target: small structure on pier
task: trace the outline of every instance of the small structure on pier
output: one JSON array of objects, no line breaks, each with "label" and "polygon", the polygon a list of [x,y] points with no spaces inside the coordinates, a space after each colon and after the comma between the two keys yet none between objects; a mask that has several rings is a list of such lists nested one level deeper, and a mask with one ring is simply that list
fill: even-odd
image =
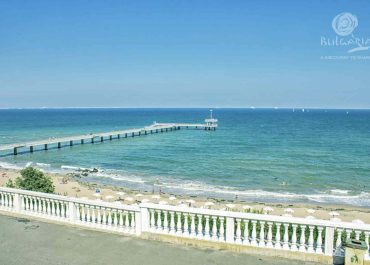
[{"label": "small structure on pier", "polygon": [[218,119],[213,118],[213,110],[210,110],[210,118],[205,119],[206,126],[205,129],[212,130],[216,130],[217,126],[218,126],[217,121],[218,123]]}]

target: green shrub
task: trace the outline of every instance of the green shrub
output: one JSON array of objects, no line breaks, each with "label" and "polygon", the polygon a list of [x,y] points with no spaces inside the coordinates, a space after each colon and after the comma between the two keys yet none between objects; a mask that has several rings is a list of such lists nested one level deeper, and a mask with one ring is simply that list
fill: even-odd
[{"label": "green shrub", "polygon": [[21,176],[16,178],[15,183],[15,187],[22,189],[41,192],[50,193],[54,193],[55,189],[55,188],[52,181],[50,177],[46,175],[41,171],[37,169],[30,167],[28,167],[21,170]]}]

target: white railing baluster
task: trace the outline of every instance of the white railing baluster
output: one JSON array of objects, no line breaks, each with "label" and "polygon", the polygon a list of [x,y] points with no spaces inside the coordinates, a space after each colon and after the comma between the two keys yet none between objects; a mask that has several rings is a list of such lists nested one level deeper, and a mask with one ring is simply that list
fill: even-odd
[{"label": "white railing baluster", "polygon": [[301,226],[301,233],[300,244],[299,251],[304,252],[306,252],[306,245],[305,234],[306,226]]},{"label": "white railing baluster", "polygon": [[318,231],[318,234],[316,246],[316,252],[317,254],[321,254],[323,253],[322,246],[322,235],[323,227],[317,227]]},{"label": "white railing baluster", "polygon": [[150,209],[150,229],[153,231],[155,231],[155,211],[152,209]]},{"label": "white railing baluster", "polygon": [[182,235],[182,219],[181,221],[182,217],[181,212],[177,212],[177,218],[176,233],[178,235]]},{"label": "white railing baluster", "polygon": [[174,211],[170,211],[170,232],[172,235],[176,233],[175,228],[175,213]]},{"label": "white railing baluster", "polygon": [[240,244],[242,243],[241,236],[241,219],[237,218],[236,221],[237,227],[235,233],[236,233],[235,236],[235,243]]},{"label": "white railing baluster", "polygon": [[268,227],[267,239],[267,243],[266,246],[270,248],[274,247],[273,246],[272,239],[272,227],[273,223],[271,222],[269,222],[267,223]]},{"label": "white railing baluster", "polygon": [[190,215],[191,219],[190,234],[191,237],[196,237],[195,222],[195,214],[191,213]]},{"label": "white railing baluster", "polygon": [[308,247],[307,251],[310,253],[314,253],[315,252],[314,249],[314,238],[313,236],[314,226],[309,226],[309,232]]},{"label": "white railing baluster", "polygon": [[163,211],[164,215],[163,229],[165,233],[169,233],[168,224],[168,211]]},{"label": "white railing baluster", "polygon": [[257,224],[257,221],[253,220],[251,221],[252,223],[252,235],[251,244],[252,246],[256,246],[258,245],[257,240],[257,232],[256,228]]},{"label": "white railing baluster", "polygon": [[225,240],[225,236],[224,221],[224,217],[219,217],[220,222],[219,237],[219,241],[224,242]]},{"label": "white railing baluster", "polygon": [[259,246],[261,247],[265,247],[265,231],[264,233],[265,227],[265,223],[264,221],[260,221],[260,235]]},{"label": "white railing baluster", "polygon": [[198,240],[199,239],[203,239],[203,222],[202,224],[203,219],[201,214],[199,214],[197,215],[198,219],[197,235]]},{"label": "white railing baluster", "polygon": [[276,223],[276,229],[275,242],[275,246],[273,246],[277,249],[281,249],[281,233],[280,228],[281,230],[281,225],[280,223]]},{"label": "white railing baluster", "polygon": [[248,245],[250,244],[249,239],[249,220],[245,219],[244,220],[244,228],[243,243],[244,245]]},{"label": "white railing baluster", "polygon": [[288,250],[289,250],[289,225],[288,223],[284,223],[283,226],[284,226],[284,230],[283,245],[283,249]]},{"label": "white railing baluster", "polygon": [[204,238],[207,240],[211,239],[210,238],[210,225],[209,223],[210,219],[208,215],[206,215],[205,218],[205,230],[204,234],[205,232]]},{"label": "white railing baluster", "polygon": [[185,213],[184,216],[184,228],[183,235],[185,236],[189,236],[189,232],[188,219],[188,213]]},{"label": "white railing baluster", "polygon": [[218,240],[217,231],[217,216],[212,216],[212,235],[211,239],[216,241]]},{"label": "white railing baluster", "polygon": [[292,251],[296,251],[298,250],[297,245],[297,226],[296,224],[292,224],[293,231],[292,234],[291,245],[291,249]]}]

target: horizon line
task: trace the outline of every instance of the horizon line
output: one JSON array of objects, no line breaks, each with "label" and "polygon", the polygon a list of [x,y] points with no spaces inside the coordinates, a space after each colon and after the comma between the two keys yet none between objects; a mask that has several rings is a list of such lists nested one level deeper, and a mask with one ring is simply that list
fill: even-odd
[{"label": "horizon line", "polygon": [[0,108],[0,110],[31,110],[54,109],[276,109],[274,110],[281,109],[291,109],[324,110],[370,110],[370,108],[350,107],[351,108],[337,107],[289,107],[291,106],[283,107],[257,107],[251,106],[247,107],[235,106],[229,107],[225,106],[221,107],[217,107],[213,106],[213,107],[208,106],[194,107],[137,107],[119,107],[115,106],[113,107],[18,107]]}]

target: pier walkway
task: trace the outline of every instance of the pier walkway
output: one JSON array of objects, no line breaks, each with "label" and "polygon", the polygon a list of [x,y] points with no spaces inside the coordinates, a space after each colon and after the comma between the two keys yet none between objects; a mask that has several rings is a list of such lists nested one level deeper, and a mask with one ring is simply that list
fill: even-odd
[{"label": "pier walkway", "polygon": [[44,150],[48,150],[52,145],[58,148],[62,148],[64,146],[71,146],[78,144],[101,142],[109,140],[139,136],[180,130],[182,128],[193,129],[216,130],[217,126],[217,119],[206,119],[204,124],[178,123],[158,123],[154,122],[153,124],[142,128],[98,133],[80,135],[76,136],[62,137],[54,137],[47,139],[22,143],[16,143],[12,144],[0,145],[0,151],[9,151],[16,155],[21,151],[23,152],[28,151],[32,153],[38,148]]}]

